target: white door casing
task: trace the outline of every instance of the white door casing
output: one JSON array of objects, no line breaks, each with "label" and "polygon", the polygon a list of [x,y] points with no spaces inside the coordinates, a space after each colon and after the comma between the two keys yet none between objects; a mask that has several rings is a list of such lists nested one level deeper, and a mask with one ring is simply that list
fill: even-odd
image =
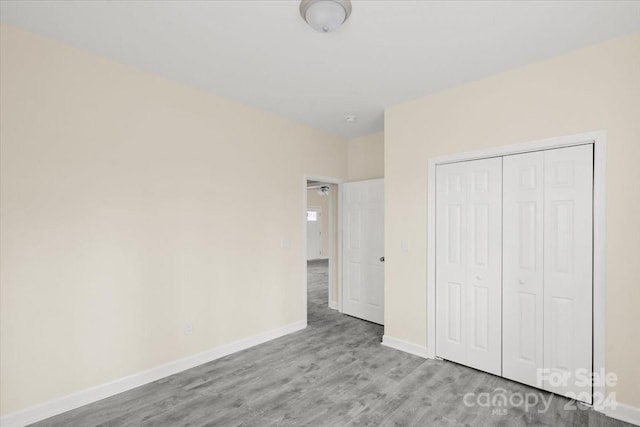
[{"label": "white door casing", "polygon": [[343,299],[343,313],[379,324],[384,324],[384,263],[381,259],[384,255],[384,179],[377,179],[343,184]]},{"label": "white door casing", "polygon": [[445,165],[437,167],[436,260],[436,326],[438,330],[436,347],[438,356],[498,375],[501,373],[501,251],[502,209],[501,205],[502,185],[502,158],[493,158]]},{"label": "white door casing", "polygon": [[307,207],[307,260],[317,259],[322,257],[322,210],[318,207]]},{"label": "white door casing", "polygon": [[[591,374],[593,358],[592,350],[593,293],[593,146],[589,144],[566,148],[544,151],[544,352],[544,367],[553,375],[543,382],[544,389],[592,404],[592,385],[587,381],[581,381],[580,372],[585,376]],[[558,377],[566,378],[568,381],[557,381]]]}]

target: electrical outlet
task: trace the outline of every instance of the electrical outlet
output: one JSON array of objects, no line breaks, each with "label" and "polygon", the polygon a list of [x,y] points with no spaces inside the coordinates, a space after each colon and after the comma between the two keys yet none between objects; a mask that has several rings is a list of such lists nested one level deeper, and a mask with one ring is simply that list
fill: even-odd
[{"label": "electrical outlet", "polygon": [[189,335],[193,334],[194,328],[193,323],[189,322],[184,325],[184,333],[185,335]]}]

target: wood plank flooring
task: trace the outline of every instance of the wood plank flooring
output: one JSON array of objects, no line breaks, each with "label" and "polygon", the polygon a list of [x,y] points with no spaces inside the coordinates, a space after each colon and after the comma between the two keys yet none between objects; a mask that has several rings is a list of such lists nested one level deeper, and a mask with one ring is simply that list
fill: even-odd
[{"label": "wood plank flooring", "polygon": [[[309,262],[308,327],[304,330],[60,415],[35,424],[41,426],[491,426],[619,426],[628,425],[591,410],[565,410],[565,405],[572,403],[566,399],[449,362],[423,359],[380,345],[383,327],[340,314],[327,308],[327,261]],[[546,412],[542,402],[529,408],[516,404],[505,407],[485,407],[479,405],[476,397],[483,393],[493,398],[496,388],[508,397],[528,393],[552,400]],[[475,393],[465,400],[474,406],[464,405],[466,393]]]}]

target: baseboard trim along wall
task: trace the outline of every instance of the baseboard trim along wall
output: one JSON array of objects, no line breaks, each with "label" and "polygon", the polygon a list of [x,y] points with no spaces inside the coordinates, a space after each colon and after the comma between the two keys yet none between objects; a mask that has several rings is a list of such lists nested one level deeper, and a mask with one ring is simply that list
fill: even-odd
[{"label": "baseboard trim along wall", "polygon": [[640,408],[638,407],[620,403],[617,403],[615,409],[606,409],[605,414],[609,417],[614,418],[623,421],[636,425],[640,426]]},{"label": "baseboard trim along wall", "polygon": [[103,399],[149,383],[226,356],[306,328],[308,322],[304,320],[249,337],[215,347],[204,352],[190,356],[104,384],[84,390],[6,415],[0,418],[0,426],[5,427],[21,427]]},{"label": "baseboard trim along wall", "polygon": [[428,351],[427,347],[422,346],[418,345],[396,338],[387,335],[383,335],[382,345],[415,355],[424,358],[433,358],[434,356]]}]

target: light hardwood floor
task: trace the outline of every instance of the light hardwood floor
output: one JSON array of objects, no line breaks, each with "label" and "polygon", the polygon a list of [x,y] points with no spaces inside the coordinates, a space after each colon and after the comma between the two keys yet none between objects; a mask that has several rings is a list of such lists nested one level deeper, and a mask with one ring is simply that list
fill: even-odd
[{"label": "light hardwood floor", "polygon": [[[424,359],[381,346],[383,327],[340,314],[327,308],[327,261],[309,262],[308,327],[304,330],[43,421],[38,426],[359,426],[493,426],[547,425],[552,426],[619,426],[628,425],[590,410],[564,410],[569,400],[449,362]],[[546,412],[542,403],[527,409],[520,405],[505,407],[480,407],[474,397],[486,392],[491,397],[501,392],[508,397],[527,393],[552,400]],[[464,405],[466,393],[474,393],[465,400],[475,406]]]}]

